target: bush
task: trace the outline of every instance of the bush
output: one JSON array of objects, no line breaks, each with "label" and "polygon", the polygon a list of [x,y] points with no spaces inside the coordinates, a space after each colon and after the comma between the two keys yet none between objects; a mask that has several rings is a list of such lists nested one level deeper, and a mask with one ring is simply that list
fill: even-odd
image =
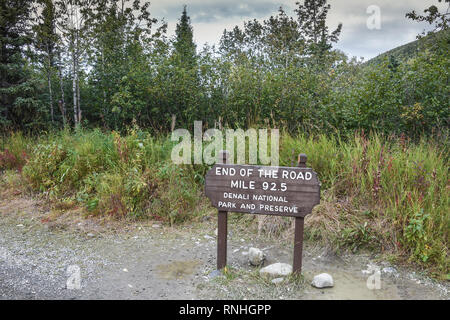
[{"label": "bush", "polygon": [[186,220],[195,209],[200,197],[199,189],[194,181],[194,172],[174,165],[165,160],[170,156],[171,142],[167,138],[163,141],[152,138],[146,133],[133,129],[124,138],[115,132],[103,133],[99,130],[85,131],[81,130],[72,134],[65,132],[44,138],[35,148],[23,172],[25,177],[34,189],[46,193],[52,198],[72,197],[85,206],[87,210],[93,214],[105,214],[117,217],[151,217],[172,223]]},{"label": "bush", "polygon": [[[442,147],[431,140],[422,139],[419,143],[412,143],[403,137],[397,139],[384,137],[374,134],[367,138],[364,134],[358,134],[350,138],[343,139],[319,135],[307,137],[303,135],[296,137],[284,135],[282,141],[280,159],[289,160],[293,150],[308,154],[308,164],[318,173],[323,188],[331,199],[351,199],[350,208],[340,209],[336,219],[340,223],[335,237],[348,244],[358,242],[369,244],[377,243],[381,246],[390,247],[409,256],[411,260],[440,266],[441,271],[447,272],[449,266],[448,255],[449,197],[448,190],[449,174],[448,149]],[[360,211],[372,213],[358,218]],[[346,221],[340,220],[342,213]],[[372,225],[364,225],[367,220]]]}]

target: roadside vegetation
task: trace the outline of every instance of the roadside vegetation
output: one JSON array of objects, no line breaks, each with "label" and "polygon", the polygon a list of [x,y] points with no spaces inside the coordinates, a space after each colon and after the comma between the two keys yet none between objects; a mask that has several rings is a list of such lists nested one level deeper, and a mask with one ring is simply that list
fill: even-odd
[{"label": "roadside vegetation", "polygon": [[[307,219],[306,233],[309,238],[329,245],[337,250],[369,248],[404,257],[443,274],[448,273],[448,233],[450,220],[449,185],[449,149],[441,147],[448,144],[447,138],[440,142],[425,138],[417,142],[411,141],[404,137],[388,137],[376,134],[368,135],[361,133],[346,137],[332,137],[322,134],[310,135],[282,133],[280,144],[281,165],[291,166],[293,151],[307,153],[309,165],[318,173],[322,184],[322,202]],[[33,190],[60,207],[82,207],[86,215],[106,215],[118,218],[138,219],[149,218],[173,225],[211,214],[212,210],[203,192],[205,172],[210,168],[205,165],[174,165],[170,159],[173,143],[168,136],[155,137],[137,128],[133,128],[125,135],[107,131],[93,130],[62,131],[37,137],[28,137],[15,133],[0,139],[0,168],[4,171],[2,185],[6,187]],[[290,218],[272,218],[262,222],[261,231],[279,237],[291,227]]]}]

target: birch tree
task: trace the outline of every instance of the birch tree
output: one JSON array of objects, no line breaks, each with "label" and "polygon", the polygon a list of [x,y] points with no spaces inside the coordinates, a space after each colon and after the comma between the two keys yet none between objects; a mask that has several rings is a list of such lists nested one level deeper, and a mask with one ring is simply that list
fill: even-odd
[{"label": "birch tree", "polygon": [[57,25],[59,31],[61,35],[61,43],[66,51],[66,54],[69,59],[71,66],[72,88],[73,110],[73,119],[76,127],[81,123],[82,115],[80,89],[80,74],[83,66],[82,62],[89,40],[87,36],[89,27],[88,20],[91,11],[95,1],[91,0],[60,0],[56,2],[58,15],[59,19]]}]

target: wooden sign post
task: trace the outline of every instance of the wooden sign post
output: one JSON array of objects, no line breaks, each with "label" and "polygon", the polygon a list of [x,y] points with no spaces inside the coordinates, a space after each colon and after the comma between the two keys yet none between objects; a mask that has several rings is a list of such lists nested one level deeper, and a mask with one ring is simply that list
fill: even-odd
[{"label": "wooden sign post", "polygon": [[247,165],[235,165],[229,164],[228,151],[222,151],[219,157],[221,163],[216,163],[207,173],[205,179],[205,194],[211,201],[213,206],[218,209],[218,236],[217,259],[217,270],[226,267],[227,255],[227,215],[230,211],[237,212],[295,217],[295,224],[293,271],[297,273],[301,273],[303,238],[304,217],[312,211],[313,207],[320,202],[320,183],[316,173],[310,168],[305,167],[307,158],[305,154],[299,154],[298,167],[278,167]]}]

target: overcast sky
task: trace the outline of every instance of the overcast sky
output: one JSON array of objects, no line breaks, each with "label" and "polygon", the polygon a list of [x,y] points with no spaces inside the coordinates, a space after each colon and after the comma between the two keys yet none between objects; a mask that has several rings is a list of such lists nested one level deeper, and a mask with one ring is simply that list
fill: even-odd
[{"label": "overcast sky", "polygon": [[[330,30],[334,30],[339,22],[344,23],[339,43],[335,46],[351,56],[363,57],[367,60],[394,47],[413,41],[418,33],[422,32],[428,25],[415,22],[405,18],[405,14],[413,9],[422,13],[425,8],[437,2],[436,0],[328,0],[331,5],[328,22]],[[254,19],[263,20],[275,14],[281,5],[289,15],[294,15],[295,0],[152,0],[151,5],[151,10],[153,16],[159,19],[164,18],[168,24],[169,35],[173,35],[175,27],[185,3],[194,29],[194,38],[199,49],[206,43],[217,44],[224,29],[230,29],[237,25],[242,26],[244,21]],[[380,10],[380,29],[369,29],[366,22],[374,13],[367,13],[368,7],[372,5],[378,6]],[[441,4],[441,8],[446,8],[446,4]]]}]

